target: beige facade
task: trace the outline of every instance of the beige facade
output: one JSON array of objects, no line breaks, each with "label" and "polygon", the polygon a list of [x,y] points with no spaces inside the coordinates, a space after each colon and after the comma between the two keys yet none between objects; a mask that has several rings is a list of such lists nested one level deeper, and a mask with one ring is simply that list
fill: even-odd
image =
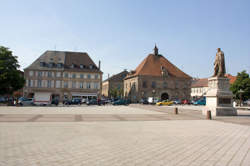
[{"label": "beige facade", "polygon": [[[80,64],[87,60],[86,59],[90,59],[86,53],[75,53],[80,56],[75,56],[74,51],[67,55],[68,52],[59,52],[57,51],[55,55],[51,57],[51,51],[46,52],[40,57],[30,66],[24,70],[24,74],[26,81],[26,85],[24,89],[25,96],[32,97],[36,93],[43,92],[50,93],[52,99],[54,97],[58,97],[61,101],[65,98],[71,99],[74,97],[98,97],[100,94],[102,86],[101,83],[102,77],[102,73],[96,65],[92,62],[88,64]],[[79,58],[80,65],[75,62],[70,63],[70,58],[74,58]],[[68,59],[69,62],[63,61],[59,64],[58,59],[64,59],[64,60]],[[86,58],[85,60],[81,60],[81,58]],[[51,59],[46,56],[50,55]],[[67,59],[65,56],[69,56]],[[50,66],[50,64],[54,64]]]}]

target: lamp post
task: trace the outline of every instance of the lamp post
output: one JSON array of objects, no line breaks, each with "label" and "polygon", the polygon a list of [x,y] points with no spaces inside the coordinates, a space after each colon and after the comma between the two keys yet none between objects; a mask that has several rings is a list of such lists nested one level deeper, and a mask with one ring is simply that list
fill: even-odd
[{"label": "lamp post", "polygon": [[241,88],[238,92],[240,96],[240,107],[242,104],[242,95],[244,92]]},{"label": "lamp post", "polygon": [[153,98],[153,102],[151,103],[154,103],[155,89],[152,90]]}]

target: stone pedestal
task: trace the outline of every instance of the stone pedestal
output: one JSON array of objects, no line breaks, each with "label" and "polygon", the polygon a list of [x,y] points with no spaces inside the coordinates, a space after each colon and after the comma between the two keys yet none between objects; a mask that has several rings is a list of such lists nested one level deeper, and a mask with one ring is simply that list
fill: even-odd
[{"label": "stone pedestal", "polygon": [[224,77],[212,77],[208,79],[208,91],[206,95],[206,106],[202,112],[204,116],[205,115],[206,115],[208,110],[210,110],[213,117],[214,116],[233,116],[237,115],[237,111],[233,106],[233,102],[232,97],[233,97],[232,93],[229,89],[230,86],[229,79]]}]

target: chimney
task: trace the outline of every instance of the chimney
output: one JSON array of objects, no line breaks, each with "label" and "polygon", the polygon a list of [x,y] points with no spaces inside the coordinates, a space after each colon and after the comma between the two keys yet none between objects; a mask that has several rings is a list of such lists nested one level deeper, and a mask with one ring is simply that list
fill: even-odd
[{"label": "chimney", "polygon": [[108,77],[109,79],[110,75],[108,72]]},{"label": "chimney", "polygon": [[99,62],[98,67],[100,71],[101,65],[101,61],[99,59]]}]

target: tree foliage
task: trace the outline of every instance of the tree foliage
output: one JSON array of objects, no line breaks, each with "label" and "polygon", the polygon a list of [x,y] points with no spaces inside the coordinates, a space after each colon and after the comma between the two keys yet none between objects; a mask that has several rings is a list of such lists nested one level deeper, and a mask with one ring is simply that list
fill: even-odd
[{"label": "tree foliage", "polygon": [[116,88],[112,88],[110,91],[110,97],[115,98],[122,98],[123,94],[123,89]]},{"label": "tree foliage", "polygon": [[[240,99],[240,95],[242,95],[242,99],[245,100],[246,100],[250,98],[250,80],[249,75],[245,70],[241,72],[240,71],[237,75],[237,78],[235,82],[231,85],[230,89],[233,93],[234,94],[236,99]],[[243,93],[242,94],[238,91],[243,90]]]},{"label": "tree foliage", "polygon": [[25,82],[25,80],[23,76],[19,70],[17,69],[20,67],[17,60],[17,57],[12,55],[12,50],[11,52],[8,48],[1,46],[0,47],[0,95],[8,94],[12,94],[15,91],[20,89],[24,86]]}]

